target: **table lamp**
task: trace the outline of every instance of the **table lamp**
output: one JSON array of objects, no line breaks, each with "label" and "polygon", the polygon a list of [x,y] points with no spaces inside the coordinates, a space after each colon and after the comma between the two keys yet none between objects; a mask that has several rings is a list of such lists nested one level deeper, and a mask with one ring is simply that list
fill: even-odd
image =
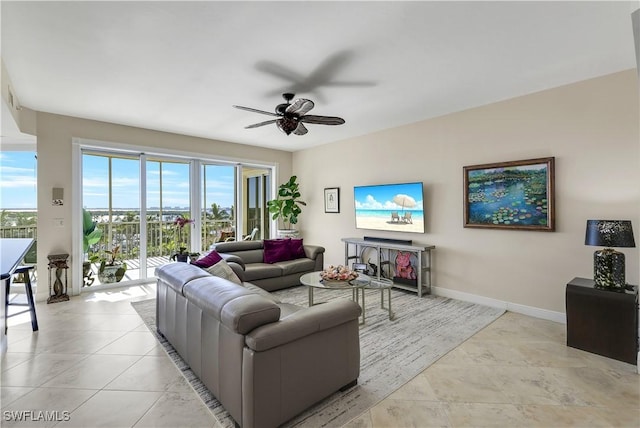
[{"label": "table lamp", "polygon": [[627,220],[587,220],[585,241],[585,245],[596,246],[601,246],[606,248],[594,252],[594,275],[595,287],[613,291],[624,292],[626,284],[625,279],[625,255],[610,247],[635,247],[635,243],[633,234],[631,221]]}]

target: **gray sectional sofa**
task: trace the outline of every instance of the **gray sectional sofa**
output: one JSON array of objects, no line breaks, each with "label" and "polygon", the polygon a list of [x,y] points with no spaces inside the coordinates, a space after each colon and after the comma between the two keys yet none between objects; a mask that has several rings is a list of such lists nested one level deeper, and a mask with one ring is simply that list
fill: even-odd
[{"label": "gray sectional sofa", "polygon": [[241,280],[252,283],[268,291],[273,291],[293,286],[300,285],[300,278],[304,273],[323,270],[325,248],[319,246],[303,245],[304,257],[272,263],[264,263],[264,244],[262,240],[256,241],[242,241],[218,243],[213,247],[225,260],[238,263],[242,268],[242,272],[238,273]]},{"label": "gray sectional sofa", "polygon": [[[250,283],[238,284],[212,275],[197,266],[175,262],[157,268],[157,327],[238,424],[243,427],[277,427],[333,393],[356,384],[360,369],[359,320],[361,309],[357,303],[346,299],[309,307],[297,306],[281,302],[268,292]],[[229,261],[235,272],[242,268]]]}]

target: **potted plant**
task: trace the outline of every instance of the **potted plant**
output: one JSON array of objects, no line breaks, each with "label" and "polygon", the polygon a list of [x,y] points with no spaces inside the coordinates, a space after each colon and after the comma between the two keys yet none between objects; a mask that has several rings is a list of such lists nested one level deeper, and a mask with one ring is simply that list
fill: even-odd
[{"label": "potted plant", "polygon": [[171,256],[171,260],[175,260],[179,262],[187,262],[190,255],[196,253],[188,253],[186,244],[183,241],[183,236],[182,232],[185,225],[193,223],[193,220],[180,215],[174,220],[176,243],[179,251]]},{"label": "potted plant", "polygon": [[199,257],[200,253],[194,252],[188,252],[186,247],[182,246],[180,247],[179,248],[178,253],[173,254],[170,258],[172,260],[180,262],[186,262],[190,259],[191,260],[195,260]]},{"label": "potted plant", "polygon": [[96,262],[99,258],[96,254],[89,255],[89,248],[99,242],[102,236],[102,230],[97,228],[97,223],[92,220],[91,213],[84,209],[83,210],[83,252],[88,260],[83,261],[83,286],[91,286],[93,283],[95,278],[92,277],[91,264]]},{"label": "potted plant", "polygon": [[277,220],[282,219],[285,229],[278,229],[278,235],[281,237],[287,237],[298,236],[298,231],[292,228],[298,221],[298,217],[302,210],[301,206],[306,206],[305,202],[299,199],[301,195],[299,191],[299,186],[296,175],[290,177],[289,181],[279,186],[277,198],[267,202],[268,210],[272,215],[272,220]]},{"label": "potted plant", "polygon": [[127,269],[126,263],[118,260],[120,250],[120,246],[116,246],[110,251],[104,251],[108,256],[102,259],[98,272],[98,277],[101,283],[112,283],[121,281]]}]

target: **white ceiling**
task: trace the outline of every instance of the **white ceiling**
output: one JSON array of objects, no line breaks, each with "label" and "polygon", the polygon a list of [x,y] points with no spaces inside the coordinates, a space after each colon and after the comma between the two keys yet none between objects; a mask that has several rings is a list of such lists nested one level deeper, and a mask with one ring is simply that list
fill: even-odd
[{"label": "white ceiling", "polygon": [[[635,67],[631,12],[639,7],[639,2],[246,2],[13,2],[1,1],[2,57],[21,105],[36,110],[246,144],[250,144],[293,151],[364,134]],[[236,104],[272,111],[286,90],[315,101],[316,107],[310,114],[343,116],[347,124],[339,126],[310,125],[307,136],[286,136],[273,125],[247,130],[243,127],[271,117],[231,108]]]}]

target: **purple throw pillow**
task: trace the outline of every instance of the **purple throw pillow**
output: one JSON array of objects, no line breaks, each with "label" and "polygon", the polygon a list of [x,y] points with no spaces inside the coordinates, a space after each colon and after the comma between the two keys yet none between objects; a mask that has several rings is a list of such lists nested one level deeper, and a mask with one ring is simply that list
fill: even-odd
[{"label": "purple throw pillow", "polygon": [[216,250],[212,250],[205,256],[191,263],[192,264],[204,269],[208,268],[214,265],[219,262],[222,258]]},{"label": "purple throw pillow", "polygon": [[263,261],[270,264],[278,262],[283,261],[291,260],[291,256],[289,247],[289,243],[285,240],[280,239],[270,240],[265,239],[263,242],[264,253],[263,254]]},{"label": "purple throw pillow", "polygon": [[303,245],[303,239],[296,239],[292,238],[290,239],[289,240],[289,248],[291,256],[291,259],[294,259],[305,258],[306,256]]}]

